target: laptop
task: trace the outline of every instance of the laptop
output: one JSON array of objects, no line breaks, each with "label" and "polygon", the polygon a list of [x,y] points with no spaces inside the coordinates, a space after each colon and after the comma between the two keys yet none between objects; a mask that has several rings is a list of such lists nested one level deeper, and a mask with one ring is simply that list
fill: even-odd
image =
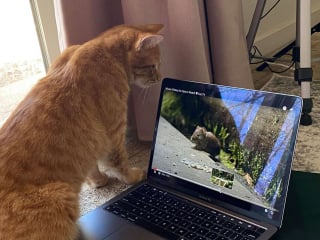
[{"label": "laptop", "polygon": [[95,239],[258,239],[269,239],[281,227],[285,206],[295,144],[303,101],[300,97],[275,93],[166,78],[162,84],[149,165],[146,180],[130,188],[101,206],[81,217],[78,221],[85,235]]}]

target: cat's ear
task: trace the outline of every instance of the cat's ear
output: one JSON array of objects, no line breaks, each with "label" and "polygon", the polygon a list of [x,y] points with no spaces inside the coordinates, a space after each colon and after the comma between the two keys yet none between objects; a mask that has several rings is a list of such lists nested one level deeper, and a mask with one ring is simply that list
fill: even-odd
[{"label": "cat's ear", "polygon": [[149,35],[144,35],[137,41],[136,48],[137,51],[149,49],[155,47],[163,40],[163,36],[162,35],[154,34],[147,34]]},{"label": "cat's ear", "polygon": [[143,31],[152,33],[156,34],[160,32],[163,29],[164,25],[162,24],[149,24],[142,26],[143,30]]}]

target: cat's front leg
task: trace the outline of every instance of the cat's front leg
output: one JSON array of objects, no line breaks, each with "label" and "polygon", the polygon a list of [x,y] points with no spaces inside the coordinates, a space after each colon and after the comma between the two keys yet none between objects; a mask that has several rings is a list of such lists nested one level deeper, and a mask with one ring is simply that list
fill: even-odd
[{"label": "cat's front leg", "polygon": [[119,180],[127,184],[133,184],[142,181],[146,176],[146,172],[143,170],[139,168],[134,167],[130,167],[126,150],[125,146],[121,146],[116,149],[113,150],[108,159],[106,162],[107,167],[114,173]]},{"label": "cat's front leg", "polygon": [[100,172],[98,165],[96,164],[94,168],[90,171],[88,176],[87,179],[87,183],[92,187],[98,188],[107,185],[109,181],[109,177],[104,173]]}]

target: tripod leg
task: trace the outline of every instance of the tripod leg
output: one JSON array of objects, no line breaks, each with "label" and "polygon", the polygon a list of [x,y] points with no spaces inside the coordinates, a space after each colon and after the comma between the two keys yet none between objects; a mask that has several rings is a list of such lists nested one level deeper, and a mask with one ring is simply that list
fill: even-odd
[{"label": "tripod leg", "polygon": [[302,125],[312,125],[312,119],[310,115],[313,105],[312,100],[310,94],[310,90],[312,78],[311,57],[311,7],[310,0],[297,0],[296,31],[296,46],[299,50],[299,58],[297,63],[296,61],[295,80],[298,81],[301,87],[301,96],[303,99],[303,106],[301,120]]}]

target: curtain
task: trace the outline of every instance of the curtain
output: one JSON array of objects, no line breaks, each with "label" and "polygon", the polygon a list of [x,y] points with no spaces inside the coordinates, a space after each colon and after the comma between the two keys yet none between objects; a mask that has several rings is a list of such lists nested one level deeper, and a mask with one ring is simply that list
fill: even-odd
[{"label": "curtain", "polygon": [[[250,69],[243,25],[241,1],[227,0],[104,0],[80,0],[76,1],[54,0],[57,25],[61,50],[73,44],[81,44],[109,28],[119,24],[137,24],[160,23],[165,25],[163,32],[164,40],[161,44],[161,68],[162,76],[203,82],[212,82],[218,84],[249,88],[254,88]],[[159,94],[160,84],[157,84],[146,93],[137,87],[133,87],[129,102],[129,110],[128,117],[130,126],[136,126],[139,139],[148,141],[152,139],[155,118]]]}]

